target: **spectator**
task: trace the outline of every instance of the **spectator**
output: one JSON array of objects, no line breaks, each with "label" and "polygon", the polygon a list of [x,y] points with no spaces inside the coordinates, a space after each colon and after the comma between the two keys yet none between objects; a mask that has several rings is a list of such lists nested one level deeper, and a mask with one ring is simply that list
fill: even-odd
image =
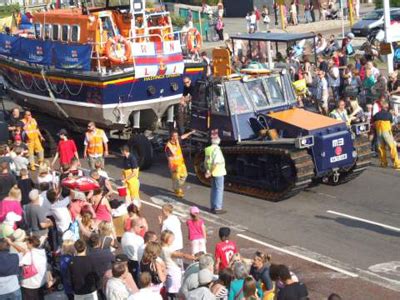
[{"label": "spectator", "polygon": [[26,223],[30,232],[35,236],[39,238],[43,241],[46,237],[48,232],[48,228],[53,226],[52,222],[47,218],[45,209],[41,205],[40,207],[39,190],[34,189],[29,193],[29,197],[31,202],[26,206],[25,211],[25,215]]},{"label": "spectator", "polygon": [[17,184],[17,182],[15,176],[9,172],[9,165],[8,163],[4,161],[0,163],[0,201],[4,199],[8,194],[10,190],[13,186]]},{"label": "spectator", "polygon": [[2,145],[0,145],[0,164],[3,162],[7,162],[9,171],[11,174],[15,174],[15,165],[12,157],[10,154],[10,150],[8,146],[9,145],[4,144]]},{"label": "spectator", "polygon": [[308,290],[304,284],[297,281],[293,280],[292,275],[289,270],[287,266],[283,265],[279,265],[279,279],[283,282],[284,286],[279,289],[278,293],[277,300],[283,300],[288,299],[299,300],[308,299]]},{"label": "spectator", "polygon": [[112,253],[118,246],[118,245],[113,232],[114,231],[112,223],[104,221],[103,221],[98,225],[98,229],[100,237],[100,248],[103,249],[107,249],[111,251]]},{"label": "spectator", "polygon": [[263,253],[259,251],[257,251],[254,256],[252,266],[250,270],[250,274],[263,290],[264,297],[268,294],[272,294],[267,297],[273,297],[273,286],[271,279],[269,275],[269,269],[268,264],[270,260],[270,256],[266,255]]},{"label": "spectator", "polygon": [[333,293],[329,295],[327,299],[328,300],[342,300],[342,299],[338,294],[334,293]]},{"label": "spectator", "polygon": [[[20,228],[17,228],[14,232],[10,238],[20,251],[23,252],[27,251],[28,247],[26,241],[26,232]],[[10,247],[10,253],[17,253],[19,252],[16,248],[12,247]]]},{"label": "spectator", "polygon": [[250,24],[250,28],[249,33],[255,33],[257,28],[257,22],[256,13],[257,12],[253,11],[252,12],[250,15],[249,20]]},{"label": "spectator", "polygon": [[122,250],[124,254],[128,256],[129,260],[128,265],[128,269],[137,285],[139,281],[139,275],[140,271],[138,257],[138,250],[140,246],[144,244],[144,239],[139,235],[140,229],[141,231],[140,225],[141,227],[139,220],[136,219],[132,221],[131,229],[123,234],[121,241]]},{"label": "spectator", "polygon": [[187,300],[194,300],[201,299],[214,300],[216,299],[215,295],[211,292],[210,288],[213,283],[214,277],[213,278],[213,273],[209,270],[208,269],[204,269],[199,271],[198,275],[199,287],[190,291],[189,291],[188,295]]},{"label": "spectator", "polygon": [[214,268],[214,260],[211,254],[204,254],[199,256],[198,260],[189,266],[185,271],[183,276],[182,285],[179,292],[182,297],[187,298],[188,292],[195,289],[199,286],[198,274],[200,270],[207,269],[211,271],[209,272],[213,272]]},{"label": "spectator", "polygon": [[192,256],[199,252],[207,253],[206,246],[206,228],[203,220],[199,217],[200,211],[198,207],[194,206],[190,208],[190,213],[191,219],[187,220],[186,224],[187,224],[188,228],[189,238],[191,244]]},{"label": "spectator", "polygon": [[227,300],[231,283],[234,278],[234,274],[231,268],[225,268],[224,270],[220,271],[218,275],[218,279],[215,281],[211,287],[212,292],[218,300]]},{"label": "spectator", "polygon": [[161,238],[160,238],[162,246],[161,258],[162,258],[166,266],[167,272],[166,290],[169,297],[173,299],[177,299],[177,295],[180,289],[181,285],[182,271],[180,266],[176,263],[175,259],[181,259],[185,258],[189,260],[194,260],[194,257],[191,255],[176,251],[173,245],[175,236],[173,232],[169,230],[164,230],[161,234]]},{"label": "spectator", "polygon": [[148,242],[146,247],[141,261],[140,262],[140,269],[142,273],[147,272],[151,275],[151,286],[153,291],[160,293],[161,290],[165,282],[167,277],[166,268],[164,261],[160,258],[161,252],[161,245],[156,242]]},{"label": "spectator", "polygon": [[53,175],[51,172],[50,168],[46,162],[42,163],[39,167],[37,181],[39,185],[43,183],[49,183],[49,187],[53,185],[54,180]]},{"label": "spectator", "polygon": [[64,288],[64,292],[69,300],[73,300],[74,298],[74,294],[71,283],[69,279],[69,267],[76,252],[74,245],[74,241],[72,240],[64,240],[62,244],[61,254],[60,261],[60,273],[62,281]]},{"label": "spectator", "polygon": [[17,182],[18,187],[21,191],[21,205],[23,206],[27,205],[30,201],[29,199],[29,195],[30,191],[34,188],[34,184],[30,177],[29,178],[29,173],[27,169],[23,169],[21,170],[20,171],[20,177]]},{"label": "spectator", "polygon": [[97,170],[94,170],[90,171],[90,177],[98,182],[103,195],[108,197],[114,193],[114,192],[113,188],[109,179],[100,175]]},{"label": "spectator", "polygon": [[58,194],[56,190],[53,189],[46,192],[47,200],[51,203],[50,210],[50,214],[54,219],[56,228],[58,233],[61,238],[64,232],[68,230],[72,221],[71,215],[68,209],[68,205],[70,204],[70,197],[63,198],[65,199],[60,199],[60,195]]},{"label": "spectator", "polygon": [[139,223],[140,221],[142,227],[139,233],[140,236],[144,237],[145,234],[148,230],[148,224],[146,219],[141,215],[140,210],[134,203],[131,203],[128,207],[127,209],[128,213],[128,217],[125,221],[125,223],[124,227],[125,231],[129,231],[131,227],[132,221],[133,220],[139,220]]},{"label": "spectator", "polygon": [[336,40],[335,35],[331,34],[333,35],[330,35],[329,41],[325,50],[324,51],[324,55],[331,56],[335,51],[339,50],[339,45],[337,41]]},{"label": "spectator", "polygon": [[8,123],[8,130],[11,132],[17,129],[17,128],[21,128],[24,127],[24,123],[21,120],[21,116],[19,108],[15,107],[11,110],[11,114]]},{"label": "spectator", "polygon": [[67,131],[65,129],[61,129],[58,133],[60,140],[58,144],[57,151],[51,165],[54,167],[55,162],[59,159],[59,164],[60,166],[64,164],[71,164],[72,160],[75,157],[79,162],[79,156],[78,154],[76,145],[73,139],[69,139]]},{"label": "spectator", "polygon": [[97,233],[93,233],[89,239],[89,243],[90,249],[87,255],[93,261],[94,269],[99,280],[99,287],[102,287],[102,280],[105,273],[112,268],[112,263],[114,260],[114,256],[109,249],[101,249],[101,242],[100,237]]},{"label": "spectator", "polygon": [[236,262],[233,266],[233,270],[235,279],[231,282],[229,293],[229,300],[242,299],[244,298],[243,289],[244,280],[248,275],[248,274],[244,265],[242,262]]},{"label": "spectator", "polygon": [[145,272],[140,275],[140,283],[141,289],[135,294],[128,299],[131,300],[150,300],[148,299],[157,300],[162,300],[162,298],[160,294],[152,290],[151,285],[152,280],[151,275],[147,272]]},{"label": "spectator", "polygon": [[161,225],[161,231],[169,230],[170,231],[174,234],[174,240],[172,246],[171,246],[173,251],[175,251],[183,249],[183,239],[180,220],[179,219],[176,215],[173,215],[173,206],[170,204],[164,204],[162,207],[162,214],[163,215],[159,216],[159,221]]},{"label": "spectator", "polygon": [[230,260],[234,254],[238,253],[238,249],[235,242],[230,240],[229,241],[230,235],[230,229],[226,227],[221,227],[219,230],[219,237],[221,241],[216,244],[215,249],[215,270],[217,274],[220,270],[221,271],[229,266]]},{"label": "spectator", "polygon": [[108,139],[104,131],[101,129],[96,128],[95,122],[89,122],[88,126],[88,130],[85,135],[84,148],[84,158],[88,158],[88,161],[90,169],[95,169],[95,162],[98,161],[100,162],[103,169],[104,165],[104,157],[108,157]]},{"label": "spectator", "polygon": [[93,195],[90,200],[93,208],[95,212],[95,215],[94,220],[95,218],[97,224],[96,225],[102,221],[110,222],[112,221],[111,208],[108,200],[101,189],[96,189],[93,194]]},{"label": "spectator", "polygon": [[[8,213],[12,212],[21,217],[22,219],[23,211],[21,205],[21,192],[16,185],[12,187],[7,197],[0,201],[0,223],[4,221],[5,220]],[[16,227],[18,226],[14,225],[14,229],[18,228]]]},{"label": "spectator", "polygon": [[84,241],[88,241],[89,240],[91,235],[96,232],[97,228],[96,223],[93,218],[93,212],[87,209],[88,207],[89,206],[85,206],[81,213],[80,218],[78,221],[79,225],[80,232],[80,236]]},{"label": "spectator", "polygon": [[224,26],[223,20],[220,16],[217,20],[215,27],[215,29],[217,33],[219,40],[222,41],[224,40],[224,32],[223,34]]},{"label": "spectator", "polygon": [[316,50],[316,54],[324,53],[322,52],[326,49],[327,45],[326,39],[321,35],[323,34],[318,33],[317,36]]},{"label": "spectator", "polygon": [[307,0],[304,4],[304,14],[305,22],[308,23],[313,22],[312,15],[311,17],[311,12],[312,0],[308,1]]},{"label": "spectator", "polygon": [[95,262],[91,258],[87,256],[86,251],[87,250],[85,242],[82,240],[77,240],[74,245],[76,252],[76,256],[74,256],[69,266],[69,279],[71,283],[74,293],[75,299],[92,299],[94,300],[98,299],[97,291],[100,287],[100,279],[96,272],[95,266]]},{"label": "spectator", "polygon": [[144,235],[143,240],[144,238],[144,244],[139,247],[138,252],[138,260],[139,262],[142,260],[144,252],[146,247],[149,242],[156,242],[157,240],[157,236],[155,232],[151,231],[147,231]]},{"label": "spectator", "polygon": [[107,300],[121,300],[128,299],[128,298],[131,294],[131,292],[127,287],[124,282],[122,278],[128,271],[125,265],[120,263],[114,263],[112,267],[112,278],[110,278],[107,282],[105,294]]},{"label": "spectator", "polygon": [[328,83],[332,90],[333,97],[336,102],[336,104],[339,99],[340,91],[340,77],[339,68],[335,65],[333,60],[331,59],[329,62],[328,81]]},{"label": "spectator", "polygon": [[293,25],[297,25],[298,24],[297,13],[298,15],[297,8],[295,1],[292,1],[290,7],[290,15],[291,21]]},{"label": "spectator", "polygon": [[36,274],[31,277],[22,279],[21,283],[23,299],[29,300],[44,299],[44,288],[47,280],[46,276],[47,266],[47,258],[45,250],[39,248],[40,244],[40,240],[35,236],[29,237],[27,242],[28,250],[21,259],[20,264],[22,267],[29,266],[33,264],[37,272]]},{"label": "spectator", "polygon": [[22,169],[27,169],[29,165],[29,160],[25,157],[23,155],[23,149],[20,147],[16,147],[14,150],[14,151],[16,155],[13,159],[13,161],[15,168],[15,173],[18,179],[20,178],[21,174],[20,174]]},{"label": "spectator", "polygon": [[257,294],[257,289],[256,282],[253,277],[249,276],[244,279],[243,288],[243,300],[258,300],[260,299]]},{"label": "spectator", "polygon": [[20,274],[19,261],[19,256],[15,253],[10,253],[10,246],[7,242],[8,240],[4,239],[0,239],[0,266],[1,264],[0,273],[0,299],[7,299],[14,300],[21,299],[21,291],[18,276]]}]

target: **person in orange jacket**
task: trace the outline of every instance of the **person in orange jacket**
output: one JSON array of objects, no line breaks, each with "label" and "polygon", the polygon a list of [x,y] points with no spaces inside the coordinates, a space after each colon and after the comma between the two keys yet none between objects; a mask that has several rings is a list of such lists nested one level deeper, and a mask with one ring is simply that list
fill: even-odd
[{"label": "person in orange jacket", "polygon": [[95,122],[90,122],[88,125],[88,130],[85,135],[84,148],[84,158],[88,158],[89,166],[91,170],[95,169],[95,162],[99,161],[104,169],[104,157],[108,155],[108,139],[105,133],[102,129],[96,128]]}]

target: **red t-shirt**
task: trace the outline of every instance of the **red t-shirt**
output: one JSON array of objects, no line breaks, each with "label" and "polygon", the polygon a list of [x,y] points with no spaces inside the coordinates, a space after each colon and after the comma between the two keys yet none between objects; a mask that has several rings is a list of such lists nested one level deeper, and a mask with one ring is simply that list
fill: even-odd
[{"label": "red t-shirt", "polygon": [[60,161],[60,165],[65,164],[70,164],[75,152],[77,152],[77,150],[76,145],[74,141],[69,139],[70,140],[63,141],[65,140],[61,140],[58,145],[58,150]]},{"label": "red t-shirt", "polygon": [[225,241],[218,242],[215,249],[215,260],[220,259],[219,270],[222,270],[228,267],[231,259],[234,254],[238,253],[238,250],[235,242],[227,240]]}]

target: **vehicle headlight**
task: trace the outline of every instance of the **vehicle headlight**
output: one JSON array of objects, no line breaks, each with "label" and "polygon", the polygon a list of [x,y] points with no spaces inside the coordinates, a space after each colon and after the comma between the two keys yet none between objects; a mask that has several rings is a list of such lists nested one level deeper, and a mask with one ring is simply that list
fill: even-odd
[{"label": "vehicle headlight", "polygon": [[360,123],[352,126],[352,128],[353,132],[357,135],[360,135],[364,133],[368,133],[370,130],[370,124],[368,123]]},{"label": "vehicle headlight", "polygon": [[312,136],[303,136],[305,137],[300,137],[296,139],[295,144],[296,147],[300,149],[307,148],[309,148],[313,146],[314,144],[314,137]]}]

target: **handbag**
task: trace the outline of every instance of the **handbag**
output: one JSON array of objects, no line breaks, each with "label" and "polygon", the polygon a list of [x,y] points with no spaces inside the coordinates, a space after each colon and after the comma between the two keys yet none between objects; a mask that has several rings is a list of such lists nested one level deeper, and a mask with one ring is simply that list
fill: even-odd
[{"label": "handbag", "polygon": [[33,255],[31,250],[31,264],[29,265],[24,265],[22,268],[22,275],[23,279],[28,279],[38,274],[38,272],[34,264],[33,259]]}]

